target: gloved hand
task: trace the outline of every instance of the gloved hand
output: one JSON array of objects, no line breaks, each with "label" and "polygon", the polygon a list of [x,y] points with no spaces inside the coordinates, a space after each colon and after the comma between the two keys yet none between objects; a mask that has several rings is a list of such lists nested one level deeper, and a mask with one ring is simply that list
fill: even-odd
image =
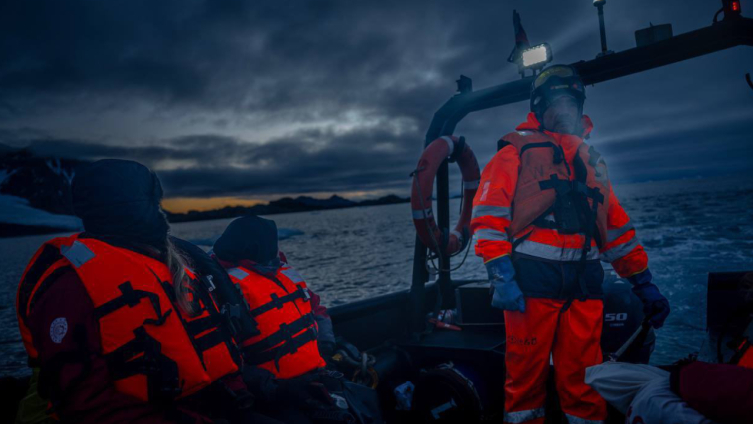
[{"label": "gloved hand", "polygon": [[514,278],[515,272],[509,255],[489,261],[485,264],[488,274],[492,292],[492,306],[504,310],[525,312],[525,300],[523,294]]},{"label": "gloved hand", "polygon": [[653,277],[647,268],[645,271],[630,277],[628,279],[633,285],[632,291],[640,298],[644,305],[644,315],[649,318],[649,323],[655,328],[661,328],[670,312],[670,306],[668,301],[660,292],[657,286],[651,282]]}]

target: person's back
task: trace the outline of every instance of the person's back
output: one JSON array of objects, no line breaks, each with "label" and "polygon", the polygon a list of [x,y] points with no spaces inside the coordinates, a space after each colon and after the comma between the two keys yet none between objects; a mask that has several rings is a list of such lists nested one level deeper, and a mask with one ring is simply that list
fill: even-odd
[{"label": "person's back", "polygon": [[54,412],[65,422],[94,423],[141,422],[154,423],[191,422],[210,422],[205,413],[215,409],[208,406],[224,398],[211,393],[227,393],[219,384],[235,388],[240,395],[244,389],[238,374],[240,360],[226,331],[219,327],[216,311],[201,278],[189,268],[189,260],[169,241],[167,222],[159,206],[162,193],[158,179],[147,169],[136,162],[108,160],[95,163],[78,174],[73,184],[75,213],[84,221],[85,232],[49,240],[35,254],[25,272],[18,289],[17,307],[23,340],[32,364],[40,368],[39,393],[50,402]]},{"label": "person's back", "polygon": [[607,414],[605,403],[596,392],[582,382],[585,368],[603,361],[599,342],[602,330],[603,295],[602,288],[604,272],[599,260],[610,262],[618,274],[631,282],[653,326],[660,327],[669,312],[669,304],[651,281],[647,255],[638,241],[628,215],[620,205],[609,181],[606,164],[601,155],[583,141],[593,129],[592,121],[583,113],[585,90],[576,70],[570,66],[554,65],[537,74],[532,85],[530,111],[525,122],[499,140],[498,151],[483,170],[473,206],[471,226],[476,238],[476,254],[483,258],[492,290],[492,306],[505,310],[506,353],[505,358],[505,423],[545,422],[546,379],[553,360],[555,383],[562,409],[570,422],[602,422]]},{"label": "person's back", "polygon": [[286,379],[297,377],[325,366],[326,362],[320,353],[319,344],[334,345],[331,322],[325,309],[319,305],[318,296],[309,290],[300,274],[287,264],[283,255],[278,251],[277,228],[273,221],[249,215],[233,221],[214,245],[213,253],[226,270],[233,281],[238,284],[256,320],[261,334],[245,342],[242,347],[246,364],[267,370],[277,378]]}]

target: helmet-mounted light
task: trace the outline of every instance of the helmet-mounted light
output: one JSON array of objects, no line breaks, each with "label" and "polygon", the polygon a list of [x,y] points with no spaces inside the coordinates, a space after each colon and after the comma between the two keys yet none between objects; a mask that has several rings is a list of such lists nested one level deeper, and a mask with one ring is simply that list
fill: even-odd
[{"label": "helmet-mounted light", "polygon": [[521,67],[525,69],[538,69],[542,68],[553,59],[550,46],[546,43],[543,43],[527,49],[521,52]]}]

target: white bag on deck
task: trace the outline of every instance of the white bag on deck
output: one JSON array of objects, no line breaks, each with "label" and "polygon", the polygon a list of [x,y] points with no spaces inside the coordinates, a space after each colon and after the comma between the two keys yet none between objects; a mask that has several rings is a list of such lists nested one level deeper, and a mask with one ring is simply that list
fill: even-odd
[{"label": "white bag on deck", "polygon": [[616,362],[609,362],[587,368],[585,382],[593,388],[609,403],[626,416],[626,424],[712,424],[716,423],[691,408],[670,389],[669,372],[649,365],[622,363]]}]

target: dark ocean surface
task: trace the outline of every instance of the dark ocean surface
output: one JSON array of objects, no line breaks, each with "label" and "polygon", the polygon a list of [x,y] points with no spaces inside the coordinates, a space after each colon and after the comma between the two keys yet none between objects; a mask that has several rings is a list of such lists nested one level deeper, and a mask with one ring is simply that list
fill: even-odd
[{"label": "dark ocean surface", "polygon": [[[655,281],[671,302],[672,312],[665,326],[657,332],[657,343],[652,362],[659,364],[672,362],[704,347],[707,272],[753,270],[753,179],[740,177],[656,182],[616,187],[619,199],[629,214],[648,253]],[[271,216],[277,223],[282,237],[280,247],[291,263],[306,279],[311,288],[320,294],[325,305],[332,306],[408,288],[410,284],[415,234],[409,204],[394,205],[277,215]],[[26,356],[20,340],[14,307],[16,287],[26,264],[39,245],[51,235],[0,239],[0,375],[27,375]],[[208,248],[231,220],[218,220],[176,224],[172,234]],[[484,278],[486,274],[481,261],[471,251],[465,264],[452,275],[456,279]],[[454,199],[452,209],[457,216],[459,202]]]}]

